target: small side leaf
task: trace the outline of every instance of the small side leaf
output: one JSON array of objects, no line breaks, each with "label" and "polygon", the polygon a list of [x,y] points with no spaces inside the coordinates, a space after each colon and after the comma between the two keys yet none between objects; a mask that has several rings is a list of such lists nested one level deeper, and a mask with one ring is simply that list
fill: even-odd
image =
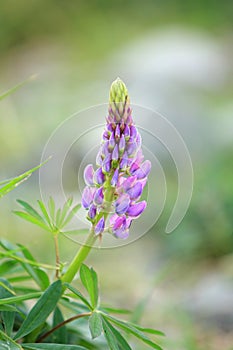
[{"label": "small side leaf", "polygon": [[31,310],[20,328],[16,334],[14,339],[16,340],[23,337],[28,334],[43,323],[56,306],[62,294],[62,284],[60,280],[58,280],[51,285],[41,296],[40,298]]},{"label": "small side leaf", "polygon": [[100,336],[102,332],[103,328],[102,326],[102,322],[100,314],[96,312],[93,312],[89,319],[89,327],[91,334],[92,338],[94,339]]}]

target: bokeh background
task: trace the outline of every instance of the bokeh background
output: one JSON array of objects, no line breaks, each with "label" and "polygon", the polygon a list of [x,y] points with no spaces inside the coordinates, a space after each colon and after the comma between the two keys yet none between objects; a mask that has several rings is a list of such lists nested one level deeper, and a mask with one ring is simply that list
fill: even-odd
[{"label": "bokeh background", "polygon": [[[232,179],[233,169],[233,102],[232,98],[233,74],[233,2],[229,0],[218,1],[162,0],[97,1],[9,0],[0,2],[0,91],[4,91],[36,73],[36,78],[0,103],[0,179],[14,176],[39,163],[44,146],[52,132],[61,122],[74,113],[93,105],[107,102],[110,82],[119,76],[127,83],[132,102],[158,111],[174,124],[184,139],[192,157],[195,178],[193,196],[189,210],[180,226],[170,235],[163,233],[177,193],[177,174],[168,153],[153,150],[162,162],[168,184],[168,197],[163,214],[147,235],[132,244],[116,249],[93,251],[88,261],[99,272],[103,300],[118,307],[137,308],[132,319],[139,320],[144,324],[164,331],[167,336],[162,343],[165,350],[176,350],[233,349],[233,183]],[[38,258],[52,262],[54,257],[52,239],[47,234],[15,217],[11,211],[17,208],[15,198],[23,198],[34,203],[40,196],[38,174],[36,174],[0,202],[1,236],[27,244]],[[63,237],[61,244],[63,261],[69,260],[79,246]],[[74,178],[83,154],[76,154],[70,163],[71,183]],[[134,343],[134,349],[146,349],[142,344]],[[156,187],[156,174],[152,173],[153,180]]]}]

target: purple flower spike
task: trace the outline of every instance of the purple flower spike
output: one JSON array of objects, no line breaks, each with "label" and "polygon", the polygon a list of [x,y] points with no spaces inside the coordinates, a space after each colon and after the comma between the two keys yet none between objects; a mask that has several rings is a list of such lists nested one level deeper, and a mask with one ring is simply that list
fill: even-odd
[{"label": "purple flower spike", "polygon": [[123,194],[116,200],[115,205],[115,209],[116,213],[120,215],[125,213],[126,212],[128,208],[130,203],[130,199],[128,195],[127,194]]},{"label": "purple flower spike", "polygon": [[85,209],[89,209],[90,206],[93,201],[94,194],[95,192],[95,188],[93,188],[86,186],[83,191],[82,198],[82,205]]},{"label": "purple flower spike", "polygon": [[105,221],[103,216],[98,222],[95,227],[94,229],[95,233],[95,235],[97,235],[101,234],[104,230],[105,226]]},{"label": "purple flower spike", "polygon": [[147,204],[146,201],[143,201],[135,204],[133,204],[128,208],[127,213],[131,218],[136,218],[140,216],[141,214],[145,209]]},{"label": "purple flower spike", "polygon": [[100,187],[100,188],[96,190],[93,201],[94,201],[94,204],[97,205],[97,206],[102,204],[103,202],[104,197],[103,192],[103,187]]},{"label": "purple flower spike", "polygon": [[119,169],[116,169],[113,176],[111,180],[111,184],[114,188],[115,187],[118,181],[119,171]]},{"label": "purple flower spike", "polygon": [[90,164],[86,166],[84,170],[84,180],[87,186],[91,186],[93,185],[93,181],[94,171],[93,166],[94,165]]},{"label": "purple flower spike", "polygon": [[140,216],[146,207],[146,201],[139,202],[143,189],[147,182],[147,177],[151,168],[151,164],[148,160],[143,163],[144,158],[141,146],[142,143],[141,136],[133,121],[128,92],[124,83],[118,78],[113,83],[110,90],[108,113],[106,119],[106,125],[102,135],[102,143],[96,159],[97,169],[94,170],[91,164],[87,165],[84,172],[84,178],[86,185],[82,197],[82,205],[87,211],[87,218],[92,222],[96,236],[99,235],[106,230],[110,231],[116,238],[124,239],[128,237],[130,227],[132,220]]},{"label": "purple flower spike", "polygon": [[138,182],[134,185],[134,186],[127,191],[127,193],[130,197],[131,200],[135,200],[139,199],[142,193],[143,188],[142,183]]},{"label": "purple flower spike", "polygon": [[98,168],[95,173],[94,176],[94,180],[97,184],[101,185],[103,184],[105,180],[105,176],[102,171],[102,168]]},{"label": "purple flower spike", "polygon": [[90,219],[94,219],[96,215],[97,211],[97,209],[95,205],[93,203],[90,207],[89,212],[88,210],[88,215]]}]

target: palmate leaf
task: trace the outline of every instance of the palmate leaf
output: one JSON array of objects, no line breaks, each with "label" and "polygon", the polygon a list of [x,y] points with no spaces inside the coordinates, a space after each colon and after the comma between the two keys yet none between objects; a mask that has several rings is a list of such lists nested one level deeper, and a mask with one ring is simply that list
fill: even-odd
[{"label": "palmate leaf", "polygon": [[[48,210],[42,200],[37,200],[40,209],[41,213],[40,213],[28,203],[22,200],[17,200],[18,203],[23,207],[24,211],[17,211],[19,210],[13,211],[16,215],[42,228],[47,231],[51,232],[55,234],[59,234],[59,233],[63,234],[62,229],[72,220],[74,216],[81,207],[80,203],[76,205],[72,208],[71,207],[73,200],[70,198],[66,201],[63,207],[56,210],[54,199],[50,196],[48,203]],[[87,232],[84,228],[83,230],[76,230],[75,229],[76,233],[80,231]]]},{"label": "palmate leaf", "polygon": [[25,336],[45,322],[50,313],[54,310],[58,302],[62,295],[62,284],[60,280],[59,280],[50,285],[49,287],[41,296],[37,302],[33,307],[26,318],[13,339],[17,340]]},{"label": "palmate leaf", "polygon": [[82,264],[80,270],[80,278],[84,286],[89,294],[90,298],[91,304],[94,310],[97,307],[98,303],[98,280],[96,272],[91,268],[90,268],[84,264]]},{"label": "palmate leaf", "polygon": [[[105,314],[103,317],[120,328],[124,330],[124,331],[133,335],[141,340],[145,343],[153,348],[158,350],[162,350],[162,348],[157,344],[152,341],[140,330],[133,325],[129,323],[118,319],[112,316]],[[144,328],[140,327],[138,328],[142,329]],[[145,329],[149,330],[146,328],[145,328]],[[157,332],[156,335],[158,335]],[[162,335],[164,334],[159,334]]]},{"label": "palmate leaf", "polygon": [[2,197],[11,191],[15,188],[21,183],[30,177],[32,173],[38,169],[48,161],[49,159],[35,167],[16,177],[11,179],[0,182],[0,198]]}]

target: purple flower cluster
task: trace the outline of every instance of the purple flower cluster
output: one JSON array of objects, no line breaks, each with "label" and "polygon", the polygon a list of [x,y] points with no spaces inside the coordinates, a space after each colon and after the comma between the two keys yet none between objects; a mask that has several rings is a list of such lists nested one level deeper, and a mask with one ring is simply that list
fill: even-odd
[{"label": "purple flower cluster", "polygon": [[111,232],[115,237],[124,239],[128,237],[129,233],[129,228],[133,219],[138,218],[146,208],[146,201],[139,201],[143,190],[146,184],[151,167],[150,160],[143,161],[143,155],[141,147],[141,136],[133,122],[132,117],[132,111],[129,104],[129,99],[127,90],[123,82],[118,78],[112,85],[110,91],[110,99],[109,108],[106,126],[103,135],[103,140],[96,159],[97,170],[95,171],[92,164],[87,165],[84,171],[84,179],[86,184],[82,196],[82,206],[88,211],[87,218],[92,222],[96,236],[102,233],[105,229]]}]

